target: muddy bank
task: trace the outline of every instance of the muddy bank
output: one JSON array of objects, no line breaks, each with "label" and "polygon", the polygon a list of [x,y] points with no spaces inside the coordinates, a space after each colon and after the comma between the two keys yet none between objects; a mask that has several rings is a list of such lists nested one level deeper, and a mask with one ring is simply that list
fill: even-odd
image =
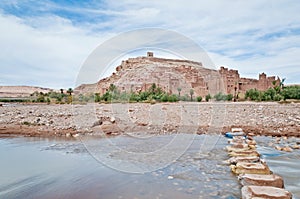
[{"label": "muddy bank", "polygon": [[209,134],[229,131],[232,127],[242,127],[245,132],[250,132],[257,135],[290,136],[300,137],[300,104],[256,103],[250,102],[228,103],[193,103],[182,102],[178,103],[162,103],[152,105],[143,103],[121,104],[99,104],[77,105],[25,105],[17,104],[0,106],[0,134],[3,136],[7,135],[38,136],[62,136],[73,137],[86,134],[109,135],[117,135],[126,133],[143,134],[157,134],[188,133]]}]

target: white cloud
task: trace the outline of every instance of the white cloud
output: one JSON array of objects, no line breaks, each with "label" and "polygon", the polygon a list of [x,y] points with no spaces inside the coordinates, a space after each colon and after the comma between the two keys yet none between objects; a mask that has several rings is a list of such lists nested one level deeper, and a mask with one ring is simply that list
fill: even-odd
[{"label": "white cloud", "polygon": [[[70,21],[56,16],[41,17],[24,21],[16,17],[0,15],[1,33],[0,42],[3,49],[0,55],[1,79],[5,79],[9,82],[7,84],[22,83],[22,82],[40,85],[50,87],[58,87],[73,86],[77,74],[81,65],[94,48],[105,39],[93,35],[89,35],[81,29],[74,27]],[[34,28],[26,24],[31,20]],[[13,73],[15,79],[9,79]]]},{"label": "white cloud", "polygon": [[[187,36],[192,39],[207,51],[217,66],[223,65],[238,69],[243,76],[257,77],[259,72],[265,72],[271,75],[278,75],[282,77],[287,77],[287,82],[294,83],[299,83],[300,70],[298,66],[300,49],[300,16],[298,12],[300,8],[300,3],[292,0],[285,0],[269,1],[265,0],[243,1],[236,0],[226,1],[213,0],[208,2],[188,0],[183,1],[175,0],[171,2],[165,1],[151,1],[129,0],[127,1],[106,1],[100,7],[96,3],[85,7],[72,5],[68,6],[56,4],[50,1],[44,1],[40,2],[39,10],[43,10],[46,14],[40,14],[22,17],[14,17],[12,13],[0,14],[0,44],[4,50],[0,53],[1,84],[12,84],[13,82],[37,84],[43,86],[63,87],[72,86],[81,65],[94,48],[109,38],[121,32],[147,27],[154,27],[170,29]],[[24,2],[15,0],[12,5],[21,9],[26,3],[27,9],[35,10],[34,5],[30,8],[30,1]],[[52,11],[56,10],[77,14],[81,21],[68,15],[60,16]]]}]

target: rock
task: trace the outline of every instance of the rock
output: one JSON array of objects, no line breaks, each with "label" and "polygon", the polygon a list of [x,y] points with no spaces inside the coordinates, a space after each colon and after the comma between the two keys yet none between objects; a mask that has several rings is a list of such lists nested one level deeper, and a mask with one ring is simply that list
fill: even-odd
[{"label": "rock", "polygon": [[102,123],[102,120],[98,120],[94,122],[92,126],[93,127],[97,126],[102,125],[103,121]]},{"label": "rock", "polygon": [[231,157],[228,161],[228,163],[233,164],[237,164],[239,162],[245,162],[252,163],[259,162],[260,160],[260,158],[255,156],[251,156],[247,157],[246,155],[246,157],[242,156],[237,156],[239,157]]},{"label": "rock", "polygon": [[279,144],[281,142],[281,138],[279,137],[277,137],[275,141],[275,143]]},{"label": "rock", "polygon": [[119,127],[115,124],[113,124],[108,121],[104,121],[102,125],[101,126],[101,131],[102,129],[103,133],[108,134],[112,134],[116,135],[121,133],[122,132]]},{"label": "rock", "polygon": [[233,143],[231,147],[236,148],[247,148],[248,146],[248,144],[242,143]]},{"label": "rock", "polygon": [[300,149],[300,146],[296,144],[295,144],[290,148],[295,149]]},{"label": "rock", "polygon": [[251,163],[243,162],[239,162],[235,165],[232,165],[230,166],[233,173],[238,174],[270,174],[271,172],[268,166],[264,163]]},{"label": "rock", "polygon": [[231,146],[227,146],[226,148],[228,152],[239,152],[248,151],[250,149],[248,145],[244,145],[246,146],[243,148],[239,148]]},{"label": "rock", "polygon": [[274,146],[274,143],[270,142],[268,144],[269,148],[270,147]]},{"label": "rock", "polygon": [[139,126],[147,126],[148,124],[148,123],[140,121],[139,121],[135,123]]},{"label": "rock", "polygon": [[235,157],[240,156],[247,156],[247,157],[251,156],[260,157],[260,155],[257,151],[253,150],[246,150],[248,151],[235,152],[231,152],[230,151],[229,156]]},{"label": "rock", "polygon": [[253,133],[249,133],[246,135],[251,136],[255,136],[255,134]]},{"label": "rock", "polygon": [[242,199],[252,199],[257,198],[266,199],[292,199],[292,197],[291,193],[283,189],[275,187],[265,186],[244,186],[241,191],[242,193]]},{"label": "rock", "polygon": [[111,117],[110,120],[111,123],[115,123],[116,120],[115,117]]},{"label": "rock", "polygon": [[283,148],[277,145],[276,147],[275,145],[275,149],[281,151],[282,149]]},{"label": "rock", "polygon": [[169,181],[170,180],[174,179],[174,177],[172,176],[168,176]]},{"label": "rock", "polygon": [[282,148],[282,151],[288,152],[292,152],[293,150],[291,147],[287,146],[286,146]]},{"label": "rock", "polygon": [[255,140],[246,140],[246,143],[249,145],[256,145],[257,144]]},{"label": "rock", "polygon": [[66,133],[66,137],[70,137],[72,135],[70,133]]},{"label": "rock", "polygon": [[73,134],[73,136],[74,138],[79,137],[79,134]]},{"label": "rock", "polygon": [[239,179],[243,187],[244,186],[248,186],[252,185],[259,186],[270,186],[280,188],[284,188],[284,184],[283,179],[282,177],[274,174],[269,175],[251,174],[243,174],[239,176]]}]

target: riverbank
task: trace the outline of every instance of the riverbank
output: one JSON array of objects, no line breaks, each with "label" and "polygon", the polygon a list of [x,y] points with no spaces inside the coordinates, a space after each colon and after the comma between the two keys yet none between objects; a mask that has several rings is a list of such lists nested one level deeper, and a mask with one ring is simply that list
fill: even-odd
[{"label": "riverbank", "polygon": [[259,103],[249,102],[225,103],[202,103],[180,102],[178,103],[160,103],[151,105],[147,103],[111,104],[66,105],[22,104],[6,104],[0,107],[0,132],[1,136],[32,136],[45,137],[58,136],[75,137],[86,134],[113,135],[117,135],[126,133],[141,134],[169,134],[181,132],[186,133],[210,134],[229,131],[233,127],[239,127],[243,128],[245,132],[257,135],[288,136],[300,137],[300,103],[281,104],[270,102]]}]

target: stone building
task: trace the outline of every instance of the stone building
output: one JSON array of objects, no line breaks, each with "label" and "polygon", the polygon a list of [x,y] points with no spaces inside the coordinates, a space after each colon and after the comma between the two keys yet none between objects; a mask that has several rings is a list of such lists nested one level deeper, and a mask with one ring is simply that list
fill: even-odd
[{"label": "stone building", "polygon": [[280,82],[280,78],[268,77],[263,73],[259,75],[259,79],[242,78],[236,69],[234,70],[222,67],[218,70],[214,70],[203,67],[202,63],[188,60],[172,59],[158,58],[154,56],[153,52],[148,52],[146,56],[131,58],[122,61],[120,65],[116,67],[116,71],[109,77],[102,79],[98,83],[91,85],[82,85],[76,89],[82,92],[91,92],[103,94],[108,90],[110,84],[114,84],[122,92],[140,92],[148,90],[152,85],[154,83],[165,91],[171,94],[178,94],[179,87],[181,91],[181,95],[189,95],[190,90],[193,89],[196,96],[200,96],[204,97],[208,94],[214,95],[220,92],[236,96],[244,95],[246,91],[252,88],[255,88],[259,90],[265,90],[273,86],[274,82],[277,86]]},{"label": "stone building", "polygon": [[259,79],[244,78],[240,77],[240,76],[237,70],[234,70],[223,67],[222,66],[219,70],[219,74],[220,73],[223,80],[225,89],[227,94],[231,94],[235,96],[238,95],[240,96],[245,94],[247,90],[252,89],[256,89],[262,91],[264,91],[275,86],[279,85],[281,81],[279,77],[271,76],[269,77],[264,73],[259,74]]}]

